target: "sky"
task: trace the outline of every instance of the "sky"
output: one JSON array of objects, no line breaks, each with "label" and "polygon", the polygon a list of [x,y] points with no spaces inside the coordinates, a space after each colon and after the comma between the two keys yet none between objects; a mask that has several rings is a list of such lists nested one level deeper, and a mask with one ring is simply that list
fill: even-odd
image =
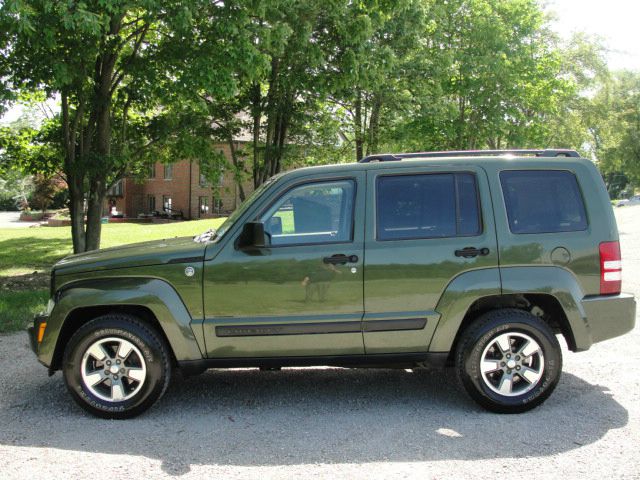
[{"label": "sky", "polygon": [[545,11],[556,13],[557,18],[551,26],[560,34],[567,37],[574,32],[580,31],[593,35],[600,36],[608,50],[607,57],[608,65],[611,70],[620,70],[624,69],[640,71],[640,0],[544,0]]}]

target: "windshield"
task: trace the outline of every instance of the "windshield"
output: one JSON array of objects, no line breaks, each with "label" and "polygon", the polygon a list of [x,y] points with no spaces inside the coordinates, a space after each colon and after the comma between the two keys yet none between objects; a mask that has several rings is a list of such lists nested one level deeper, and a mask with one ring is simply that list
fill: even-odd
[{"label": "windshield", "polygon": [[210,229],[194,237],[194,241],[199,242],[216,241],[222,237],[236,221],[240,217],[249,209],[266,188],[272,184],[280,175],[272,177],[255,190],[223,223],[218,229]]}]

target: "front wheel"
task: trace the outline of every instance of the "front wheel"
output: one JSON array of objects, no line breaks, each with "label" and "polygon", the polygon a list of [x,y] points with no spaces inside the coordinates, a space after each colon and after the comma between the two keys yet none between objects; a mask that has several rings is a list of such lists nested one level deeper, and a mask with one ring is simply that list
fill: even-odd
[{"label": "front wheel", "polygon": [[97,318],[82,326],[71,338],[65,350],[63,372],[66,384],[75,401],[83,408],[94,415],[105,418],[120,419],[128,418],[138,415],[147,409],[161,397],[168,385],[171,372],[170,354],[164,341],[161,336],[138,318],[125,314],[109,314]]},{"label": "front wheel", "polygon": [[456,367],[458,375],[465,389],[474,400],[488,410],[501,413],[520,413],[531,409],[541,404],[554,390],[559,380],[562,367],[562,357],[560,345],[552,330],[544,321],[527,312],[515,309],[506,309],[489,312],[481,316],[464,331],[456,349]]}]

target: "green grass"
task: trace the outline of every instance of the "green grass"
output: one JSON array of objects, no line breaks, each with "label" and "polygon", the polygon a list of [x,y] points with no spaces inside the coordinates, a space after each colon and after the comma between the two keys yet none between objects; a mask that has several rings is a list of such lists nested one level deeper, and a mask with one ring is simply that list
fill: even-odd
[{"label": "green grass", "polygon": [[[36,227],[38,228],[0,229],[0,276],[13,276],[27,274],[37,271],[48,271],[53,263],[72,253],[71,234],[70,227]],[[162,224],[103,224],[101,247],[106,248],[126,244],[173,237],[194,235],[221,224],[224,219],[206,219],[208,220],[191,221]]]},{"label": "green grass", "polygon": [[33,318],[36,313],[43,310],[48,300],[49,291],[45,290],[41,290],[12,292],[3,292],[0,295],[0,333],[5,333],[24,329]]},{"label": "green grass", "polygon": [[[17,277],[35,272],[48,272],[52,264],[72,252],[70,227],[36,227],[38,228],[0,229],[0,277]],[[198,234],[210,228],[219,226],[224,219],[210,219],[206,220],[159,224],[103,224],[101,247],[105,248],[138,242]],[[23,329],[39,311],[43,310],[48,299],[48,290],[42,289],[41,282],[38,287],[19,291],[0,290],[0,334]]]}]

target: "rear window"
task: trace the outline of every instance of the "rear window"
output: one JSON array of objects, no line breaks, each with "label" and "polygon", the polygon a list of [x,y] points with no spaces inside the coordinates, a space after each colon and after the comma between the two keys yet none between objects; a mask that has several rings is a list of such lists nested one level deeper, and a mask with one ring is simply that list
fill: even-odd
[{"label": "rear window", "polygon": [[511,232],[516,234],[565,232],[585,230],[588,226],[582,196],[575,175],[567,171],[545,170],[529,170],[527,171],[504,171],[500,173],[500,178]]},{"label": "rear window", "polygon": [[444,174],[435,174],[380,176],[377,182],[377,240],[385,240],[431,238],[478,235],[481,229],[476,182],[474,175],[469,173],[448,173]]}]

